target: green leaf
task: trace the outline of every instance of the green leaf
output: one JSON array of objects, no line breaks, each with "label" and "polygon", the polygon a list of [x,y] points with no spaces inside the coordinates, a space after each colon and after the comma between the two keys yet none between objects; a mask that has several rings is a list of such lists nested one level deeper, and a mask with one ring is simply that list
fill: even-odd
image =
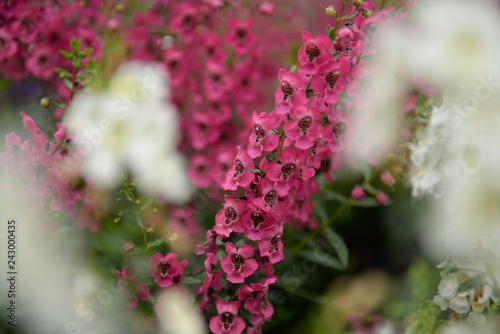
[{"label": "green leaf", "polygon": [[187,276],[186,278],[185,276],[182,282],[182,283],[187,284],[199,284],[203,282],[203,280],[199,278],[195,278],[191,276]]},{"label": "green leaf", "polygon": [[70,89],[73,89],[73,84],[66,78],[64,78],[63,81],[64,85]]},{"label": "green leaf", "polygon": [[60,54],[65,58],[69,60],[72,60],[73,58],[73,54],[65,50],[59,50]]},{"label": "green leaf", "polygon": [[138,199],[142,202],[143,202],[141,206],[141,212],[145,210],[153,203],[153,199],[149,197],[142,197]]},{"label": "green leaf", "polygon": [[94,70],[92,69],[87,69],[80,71],[76,76],[80,78],[83,78],[88,76],[92,76],[94,74]]},{"label": "green leaf", "polygon": [[47,140],[52,143],[57,144],[58,144],[58,143],[57,139],[56,139],[53,131],[49,129],[47,132]]},{"label": "green leaf", "polygon": [[378,192],[378,190],[372,185],[368,183],[364,183],[366,184],[363,184],[363,188],[369,193],[373,195],[377,194]]},{"label": "green leaf", "polygon": [[306,91],[306,95],[308,99],[313,97],[314,96],[314,92],[313,89],[309,88]]},{"label": "green leaf", "polygon": [[350,19],[354,17],[358,14],[358,11],[357,10],[352,13],[342,17],[341,20],[345,20]]},{"label": "green leaf", "polygon": [[61,108],[67,108],[67,105],[55,99],[52,99],[52,102],[57,106]]},{"label": "green leaf", "polygon": [[159,238],[155,240],[150,242],[147,244],[147,248],[156,247],[161,245],[166,241],[162,238]]},{"label": "green leaf", "polygon": [[337,233],[332,230],[328,228],[325,231],[329,244],[333,247],[337,254],[340,260],[340,262],[344,268],[347,268],[348,264],[348,260],[349,254],[348,249],[343,240]]},{"label": "green leaf", "polygon": [[328,221],[328,217],[327,213],[325,209],[320,203],[316,202],[314,202],[314,212],[317,214],[321,221],[325,222]]},{"label": "green leaf", "polygon": [[329,37],[331,31],[335,30],[333,29],[332,28],[329,24],[326,29],[326,33]]},{"label": "green leaf", "polygon": [[82,58],[84,58],[91,54],[94,51],[92,50],[94,49],[91,48],[87,49],[83,51],[79,54]]},{"label": "green leaf", "polygon": [[387,14],[387,17],[390,17],[398,13],[404,9],[405,8],[405,4],[402,5],[402,6],[391,12]]},{"label": "green leaf", "polygon": [[331,256],[321,249],[320,250],[319,245],[317,250],[312,250],[308,249],[301,252],[300,256],[310,261],[336,270],[340,270],[340,271],[345,269],[339,261]]},{"label": "green leaf", "polygon": [[81,42],[80,40],[75,38],[71,38],[70,42],[71,50],[72,50],[74,54],[78,54],[80,50],[81,46]]},{"label": "green leaf", "polygon": [[256,169],[247,169],[247,171],[252,172],[258,173],[263,171],[262,170],[258,168],[254,168]]},{"label": "green leaf", "polygon": [[365,198],[361,200],[357,201],[352,201],[351,205],[353,206],[360,207],[366,207],[364,208],[371,207],[376,207],[380,206],[373,197],[369,197],[371,198]]}]

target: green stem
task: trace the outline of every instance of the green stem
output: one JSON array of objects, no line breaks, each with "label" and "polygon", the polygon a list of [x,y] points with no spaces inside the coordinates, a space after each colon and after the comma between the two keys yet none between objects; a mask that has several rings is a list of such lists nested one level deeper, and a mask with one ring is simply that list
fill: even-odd
[{"label": "green stem", "polygon": [[352,201],[352,198],[347,198],[344,202],[321,226],[314,230],[299,244],[292,251],[294,255],[298,254],[307,244],[315,238],[322,232],[331,225],[331,223],[337,219],[341,215],[343,211],[349,207]]},{"label": "green stem", "polygon": [[386,4],[386,0],[383,0],[381,6],[380,10],[383,10]]},{"label": "green stem", "polygon": [[343,1],[342,7],[336,23],[334,31],[334,35],[336,36],[336,33],[339,27],[341,20],[342,16],[343,18],[343,13],[345,9],[346,3],[346,1]]}]

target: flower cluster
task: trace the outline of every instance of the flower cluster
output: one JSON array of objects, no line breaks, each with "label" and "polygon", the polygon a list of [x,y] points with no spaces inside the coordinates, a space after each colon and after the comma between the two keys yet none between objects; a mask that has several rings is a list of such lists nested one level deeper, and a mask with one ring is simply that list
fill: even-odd
[{"label": "flower cluster", "polygon": [[[285,221],[297,228],[308,226],[313,228],[317,225],[312,216],[312,203],[309,198],[320,188],[314,176],[319,172],[324,172],[326,177],[341,165],[342,153],[348,145],[344,136],[350,129],[350,114],[341,101],[342,94],[356,94],[366,66],[362,59],[362,53],[377,27],[377,22],[386,16],[378,15],[368,19],[373,8],[370,2],[365,2],[360,7],[353,23],[349,22],[339,28],[333,40],[322,34],[314,36],[306,31],[302,33],[303,43],[298,52],[299,67],[295,70],[289,71],[281,69],[278,76],[279,85],[275,94],[275,107],[272,112],[252,113],[251,130],[246,148],[238,147],[238,152],[226,174],[222,185],[225,190],[237,191],[234,196],[226,194],[223,208],[216,214],[214,227],[207,233],[208,241],[198,250],[206,253],[206,279],[199,293],[204,293],[204,299],[199,306],[203,309],[215,304],[219,315],[210,319],[211,329],[214,333],[241,333],[245,326],[238,316],[238,310],[242,306],[251,313],[248,333],[261,333],[261,325],[272,318],[273,310],[266,293],[270,285],[279,279],[274,275],[273,265],[284,258],[282,237]],[[238,289],[238,301],[221,302],[222,280],[230,291]],[[225,247],[225,253],[219,265],[217,239],[221,239]],[[388,196],[381,192],[376,200],[383,204]],[[388,174],[385,183],[393,185]],[[247,284],[251,277],[259,282]],[[237,235],[238,244],[230,242]]]}]

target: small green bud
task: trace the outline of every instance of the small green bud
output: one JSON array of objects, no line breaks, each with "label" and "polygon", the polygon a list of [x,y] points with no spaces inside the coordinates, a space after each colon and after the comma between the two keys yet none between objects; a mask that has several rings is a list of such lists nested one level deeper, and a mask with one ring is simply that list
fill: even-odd
[{"label": "small green bud", "polygon": [[41,107],[45,108],[49,108],[51,103],[50,102],[50,98],[48,97],[43,97],[40,101],[40,103]]},{"label": "small green bud", "polygon": [[353,2],[356,7],[358,7],[365,1],[361,0],[354,0]]},{"label": "small green bud", "polygon": [[331,17],[336,17],[337,15],[337,11],[335,7],[334,6],[330,6],[324,9],[324,10],[327,15]]}]

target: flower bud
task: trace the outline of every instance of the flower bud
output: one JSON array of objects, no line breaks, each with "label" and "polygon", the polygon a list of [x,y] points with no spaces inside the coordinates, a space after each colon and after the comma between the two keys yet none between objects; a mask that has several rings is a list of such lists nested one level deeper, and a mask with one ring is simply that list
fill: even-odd
[{"label": "flower bud", "polygon": [[43,97],[40,101],[40,103],[41,107],[45,108],[49,108],[51,103],[50,102],[50,98],[48,97]]},{"label": "flower bud", "polygon": [[358,7],[365,1],[361,0],[354,0],[354,2],[353,2],[356,7]]},{"label": "flower bud", "polygon": [[351,195],[355,201],[357,201],[361,200],[365,197],[365,193],[363,187],[360,185],[358,185],[354,187],[351,193]]},{"label": "flower bud", "polygon": [[337,12],[335,7],[333,6],[328,6],[328,7],[324,9],[324,10],[327,15],[331,17],[335,17],[337,16]]}]

